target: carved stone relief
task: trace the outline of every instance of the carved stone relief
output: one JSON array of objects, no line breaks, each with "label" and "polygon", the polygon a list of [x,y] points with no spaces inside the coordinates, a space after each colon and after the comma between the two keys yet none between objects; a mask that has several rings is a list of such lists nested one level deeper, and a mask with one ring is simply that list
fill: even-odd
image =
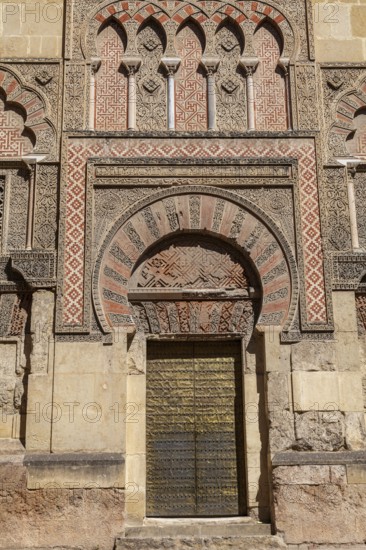
[{"label": "carved stone relief", "polygon": [[303,64],[296,66],[296,81],[297,87],[296,94],[297,98],[298,120],[299,129],[310,130],[316,130],[319,126],[318,110],[317,87],[315,69],[314,65]]},{"label": "carved stone relief", "polygon": [[54,250],[56,247],[57,221],[58,189],[58,167],[55,165],[40,165],[37,169],[34,221],[34,231],[33,244],[36,249]]},{"label": "carved stone relief", "polygon": [[133,304],[134,318],[138,331],[153,334],[221,334],[234,333],[246,335],[253,331],[255,315],[252,302],[226,301],[166,301],[162,300],[157,302],[138,302]]},{"label": "carved stone relief", "polygon": [[86,124],[86,100],[87,96],[86,89],[86,66],[80,62],[80,64],[66,63],[65,70],[65,81],[64,104],[64,130],[84,129]]},{"label": "carved stone relief", "polygon": [[244,47],[243,38],[238,28],[233,25],[225,24],[216,32],[216,51],[220,61],[215,77],[216,81],[217,97],[216,103],[217,109],[216,115],[217,129],[224,131],[244,131],[246,127],[246,104],[245,83],[244,76],[239,68],[239,60]]},{"label": "carved stone relief", "polygon": [[351,250],[350,224],[348,198],[347,193],[347,185],[345,179],[346,175],[343,168],[328,168],[324,170],[325,182],[325,198],[327,206],[326,213],[327,224],[324,228],[323,234],[327,241],[327,247],[329,250],[340,251]]},{"label": "carved stone relief", "polygon": [[7,226],[6,247],[7,250],[25,249],[26,242],[27,224],[28,201],[29,189],[29,173],[24,169],[17,169],[11,171],[10,187],[8,195],[9,204],[8,202],[9,213]]},{"label": "carved stone relief", "polygon": [[[232,249],[220,241],[202,238],[193,239],[189,236],[176,238],[159,246],[137,267],[129,282],[129,298],[133,305],[134,317],[138,330],[150,333],[188,333],[193,334],[237,332],[245,334],[253,329],[254,319],[253,303],[249,296],[249,282],[247,270],[238,254]],[[251,275],[252,285],[255,277]]]},{"label": "carved stone relief", "polygon": [[294,218],[293,193],[290,188],[261,188],[232,189],[239,195],[246,198],[256,204],[268,214],[280,228],[289,240],[289,241],[295,250],[295,229]]},{"label": "carved stone relief", "polygon": [[163,31],[156,25],[150,23],[141,30],[137,37],[137,48],[142,60],[142,64],[136,75],[137,111],[137,128],[144,131],[155,130],[163,130],[167,128],[166,113],[166,82],[164,77],[160,74],[159,69],[164,50],[164,42]]},{"label": "carved stone relief", "polygon": [[361,336],[365,337],[366,335],[366,294],[357,294],[356,297],[356,306],[357,316],[358,332],[359,336]]},{"label": "carved stone relief", "polygon": [[170,289],[177,288],[208,289],[239,289],[248,291],[249,281],[244,267],[232,250],[217,242],[202,238],[186,238],[178,238],[170,244],[159,247],[157,251],[151,254],[135,271],[129,283],[129,288],[166,288]]},{"label": "carved stone relief", "polygon": [[[366,183],[365,179],[366,173],[362,172],[360,173],[356,173],[354,177],[354,185],[356,204],[357,222],[359,241],[360,247],[366,251]],[[366,154],[366,147],[365,152]]]},{"label": "carved stone relief", "polygon": [[3,239],[4,221],[5,199],[5,178],[4,176],[0,176],[0,250],[2,253],[3,245]]}]

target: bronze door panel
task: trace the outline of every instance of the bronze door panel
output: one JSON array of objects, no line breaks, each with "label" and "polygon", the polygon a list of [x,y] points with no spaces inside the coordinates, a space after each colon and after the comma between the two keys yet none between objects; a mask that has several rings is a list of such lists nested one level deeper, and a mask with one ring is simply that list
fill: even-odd
[{"label": "bronze door panel", "polygon": [[232,516],[245,514],[244,493],[242,388],[240,345],[236,342],[188,342],[182,343],[152,342],[148,348],[147,389],[147,515],[160,517],[219,516]]}]

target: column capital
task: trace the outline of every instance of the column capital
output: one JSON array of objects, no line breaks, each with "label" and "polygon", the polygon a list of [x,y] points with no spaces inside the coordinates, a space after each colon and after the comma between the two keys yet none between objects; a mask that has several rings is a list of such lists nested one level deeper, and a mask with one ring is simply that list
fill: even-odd
[{"label": "column capital", "polygon": [[139,68],[141,64],[141,58],[136,56],[131,56],[127,57],[124,57],[121,63],[121,66],[125,68],[128,72],[130,74],[134,74]]},{"label": "column capital", "polygon": [[290,62],[290,59],[281,57],[278,62],[278,67],[286,74],[288,74]]},{"label": "column capital", "polygon": [[161,64],[163,68],[164,68],[168,75],[173,75],[177,70],[180,64],[181,60],[180,58],[176,57],[163,57],[161,60]]},{"label": "column capital", "polygon": [[90,61],[90,66],[92,73],[94,73],[95,74],[99,69],[101,65],[101,58],[97,57],[92,57]]},{"label": "column capital", "polygon": [[247,58],[241,58],[239,61],[239,66],[243,68],[247,75],[248,76],[252,76],[256,69],[258,65],[259,61],[259,59],[255,57],[249,57]]},{"label": "column capital", "polygon": [[202,67],[206,70],[207,74],[207,75],[211,75],[215,73],[221,60],[217,57],[211,56],[207,57],[202,57],[201,62]]}]

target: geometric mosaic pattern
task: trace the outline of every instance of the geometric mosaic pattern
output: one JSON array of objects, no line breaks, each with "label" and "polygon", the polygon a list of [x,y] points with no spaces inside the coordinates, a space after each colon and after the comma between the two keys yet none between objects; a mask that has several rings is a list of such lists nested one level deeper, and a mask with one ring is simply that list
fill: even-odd
[{"label": "geometric mosaic pattern", "polygon": [[98,53],[101,59],[101,65],[96,75],[95,122],[95,127],[97,130],[118,131],[126,129],[127,125],[127,78],[120,70],[124,49],[123,41],[124,37],[122,28],[116,22],[112,21],[100,32],[97,39]]},{"label": "geometric mosaic pattern", "polygon": [[276,70],[280,55],[280,39],[275,29],[269,24],[264,23],[254,34],[254,46],[256,54],[259,60],[258,66],[253,76],[255,93],[256,130],[262,130],[279,131],[287,129],[286,95],[284,78]]},{"label": "geometric mosaic pattern", "polygon": [[98,139],[84,139],[70,138],[68,160],[69,164],[67,188],[66,249],[65,265],[63,321],[66,325],[81,326],[83,317],[84,239],[85,200],[85,165],[88,158],[98,156],[109,157],[211,157],[260,157],[264,158],[287,157],[298,159],[299,165],[299,178],[303,255],[306,291],[306,317],[308,323],[322,324],[327,322],[322,244],[320,230],[320,215],[319,208],[315,150],[313,141],[299,138],[294,145],[284,139],[265,139],[233,141],[214,139],[205,142],[197,139],[177,140],[147,140],[112,139],[106,140],[103,148]]},{"label": "geometric mosaic pattern", "polygon": [[194,24],[188,23],[182,29],[177,36],[177,51],[181,62],[176,79],[176,131],[198,131],[207,129],[207,103],[206,78],[199,67],[202,56],[202,46],[199,31]]},{"label": "geometric mosaic pattern", "polygon": [[24,127],[24,121],[21,115],[16,112],[12,109],[5,110],[5,103],[0,99],[0,155],[6,157],[19,157],[31,153],[33,146],[29,138],[21,134],[23,133]]}]

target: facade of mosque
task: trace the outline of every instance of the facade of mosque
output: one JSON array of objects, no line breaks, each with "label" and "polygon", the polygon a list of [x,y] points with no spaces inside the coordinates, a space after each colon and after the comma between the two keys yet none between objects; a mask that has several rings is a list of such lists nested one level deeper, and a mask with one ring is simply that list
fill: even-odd
[{"label": "facade of mosque", "polygon": [[1,548],[111,550],[163,548],[227,549],[232,548],[360,548],[366,539],[366,6],[359,2],[180,0],[70,0],[50,2],[1,2],[0,36],[0,510]]}]

